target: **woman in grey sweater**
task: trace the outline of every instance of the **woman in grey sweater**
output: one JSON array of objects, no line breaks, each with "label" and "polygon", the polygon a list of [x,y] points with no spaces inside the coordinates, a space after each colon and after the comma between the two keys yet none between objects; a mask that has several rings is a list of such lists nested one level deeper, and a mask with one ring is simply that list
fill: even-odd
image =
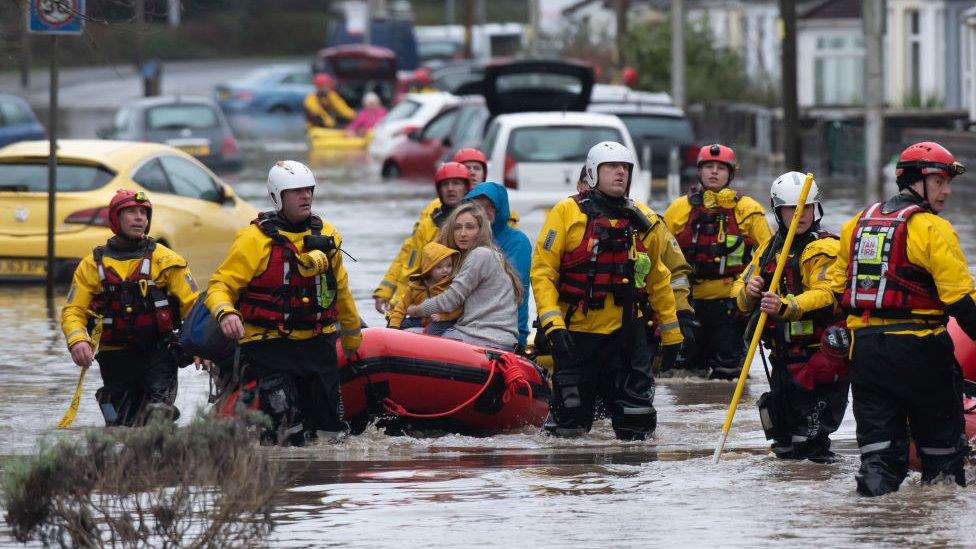
[{"label": "woman in grey sweater", "polygon": [[517,340],[517,307],[521,300],[522,284],[499,250],[493,245],[490,225],[482,209],[475,203],[465,203],[455,208],[445,221],[437,238],[439,243],[461,252],[461,264],[449,287],[442,293],[417,305],[411,305],[406,312],[412,316],[429,316],[440,311],[452,311],[463,305],[464,311],[453,327],[444,333],[443,337],[459,340],[476,345],[513,350]]}]

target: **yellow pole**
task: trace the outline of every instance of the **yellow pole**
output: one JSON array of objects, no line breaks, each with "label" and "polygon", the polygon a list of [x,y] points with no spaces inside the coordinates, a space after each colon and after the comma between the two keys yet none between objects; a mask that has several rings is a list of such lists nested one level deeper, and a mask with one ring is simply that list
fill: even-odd
[{"label": "yellow pole", "polygon": [[[75,420],[80,403],[84,379],[87,371],[89,367],[83,367],[80,373],[79,377],[73,397],[68,409],[58,423],[57,427],[61,429],[69,429]],[[98,349],[103,326],[101,322],[102,316],[89,310],[89,314],[95,318],[95,324],[92,330],[91,337],[93,348],[93,355],[97,354]]]},{"label": "yellow pole", "polygon": [[[761,312],[758,321],[755,326],[748,351],[744,361],[738,381],[729,406],[718,444],[715,449],[712,462],[718,463],[726,442],[737,407],[746,382],[752,361],[762,334],[762,330],[767,318],[767,313]],[[792,219],[781,251],[778,256],[775,271],[768,291],[776,293],[795,234],[798,221],[802,215],[808,194],[813,181],[813,173],[808,173],[804,181],[794,215]]]}]

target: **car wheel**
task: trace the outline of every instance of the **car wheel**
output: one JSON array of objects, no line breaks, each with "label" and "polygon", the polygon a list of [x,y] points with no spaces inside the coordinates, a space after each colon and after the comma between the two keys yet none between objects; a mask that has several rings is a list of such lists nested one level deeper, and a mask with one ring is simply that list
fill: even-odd
[{"label": "car wheel", "polygon": [[381,173],[382,177],[387,178],[394,179],[400,177],[401,172],[399,168],[395,163],[391,162],[386,162],[383,166]]},{"label": "car wheel", "polygon": [[293,111],[291,108],[285,105],[274,105],[269,111],[270,114],[289,114]]}]

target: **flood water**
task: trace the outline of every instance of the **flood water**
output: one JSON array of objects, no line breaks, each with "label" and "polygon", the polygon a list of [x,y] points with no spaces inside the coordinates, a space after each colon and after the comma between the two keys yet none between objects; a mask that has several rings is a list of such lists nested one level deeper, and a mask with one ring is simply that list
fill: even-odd
[{"label": "flood water", "polygon": [[[712,465],[711,456],[734,384],[726,382],[674,378],[659,380],[656,402],[660,425],[651,441],[618,443],[605,420],[580,441],[552,440],[532,430],[495,437],[391,438],[373,430],[337,446],[323,444],[301,449],[273,450],[298,476],[277,510],[279,522],[269,546],[385,546],[536,545],[637,547],[682,545],[769,546],[786,543],[810,545],[970,545],[975,543],[976,490],[951,486],[921,487],[914,473],[898,493],[870,500],[855,495],[853,476],[858,463],[851,410],[833,440],[843,459],[834,465],[777,461],[768,450],[753,403],[767,387],[760,363],[755,363],[721,463]],[[49,308],[39,287],[7,286],[0,288],[0,441],[3,454],[25,454],[35,450],[39,436],[56,434],[53,428],[68,404],[79,371],[71,364],[58,324],[61,297]],[[317,164],[316,211],[337,226],[344,238],[344,248],[359,261],[346,261],[353,293],[367,324],[382,325],[369,296],[433,190],[430,184],[381,181],[365,160],[328,158]],[[260,208],[267,208],[263,179],[273,159],[308,159],[303,143],[248,143],[249,168],[233,180],[237,192]],[[829,209],[823,225],[833,230],[863,205],[856,185],[821,182]],[[976,232],[966,204],[975,196],[962,178],[946,216],[955,223],[968,257],[976,259]],[[186,416],[206,403],[207,377],[190,367],[181,371],[178,404]],[[93,396],[100,380],[91,372],[74,430],[102,424]],[[770,179],[743,179],[736,185],[754,197],[766,196]],[[541,215],[528,215],[530,237],[534,242]],[[0,544],[14,543],[5,529]],[[664,211],[660,194],[654,209]]]}]

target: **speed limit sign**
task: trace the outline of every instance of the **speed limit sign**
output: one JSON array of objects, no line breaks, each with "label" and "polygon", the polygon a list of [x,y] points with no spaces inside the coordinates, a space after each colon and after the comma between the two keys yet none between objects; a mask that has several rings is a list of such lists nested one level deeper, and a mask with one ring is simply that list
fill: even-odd
[{"label": "speed limit sign", "polygon": [[30,8],[28,14],[28,29],[30,33],[51,34],[81,34],[83,30],[85,7],[85,0],[30,0]]}]

